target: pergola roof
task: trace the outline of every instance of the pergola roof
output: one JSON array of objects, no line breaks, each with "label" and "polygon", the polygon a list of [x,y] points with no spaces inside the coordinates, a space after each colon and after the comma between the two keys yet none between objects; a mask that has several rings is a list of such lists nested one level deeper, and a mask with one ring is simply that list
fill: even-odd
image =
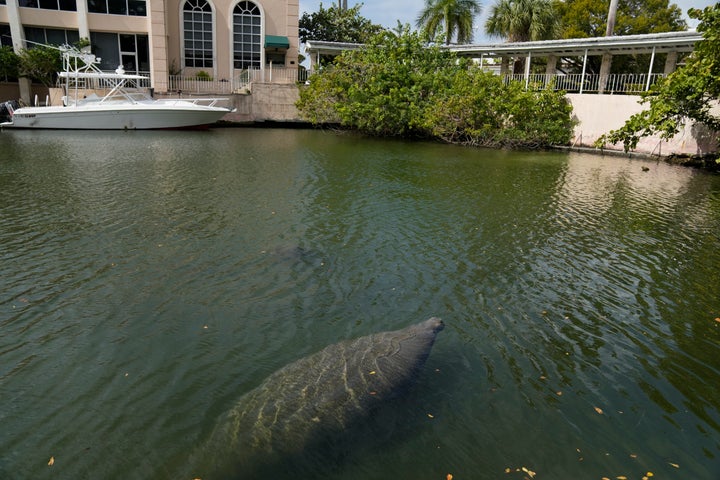
[{"label": "pergola roof", "polygon": [[[525,42],[460,45],[453,45],[445,47],[463,56],[474,56],[478,57],[483,55],[506,56],[543,56],[547,55],[566,56],[601,55],[607,53],[615,55],[629,54],[673,52],[689,52],[693,50],[696,42],[702,39],[702,35],[696,31],[669,32],[652,34],[541,41]],[[346,50],[352,50],[360,48],[363,44],[352,43],[332,42],[309,40],[306,44],[306,50],[309,54],[330,55],[337,55]]]},{"label": "pergola roof", "polygon": [[363,46],[363,44],[353,43],[310,40],[305,42],[305,49],[308,54],[331,55],[338,55],[347,50],[354,50]]},{"label": "pergola roof", "polygon": [[608,53],[615,55],[671,52],[689,52],[693,50],[696,42],[702,39],[702,35],[695,31],[682,31],[651,34],[555,40],[541,41],[487,44],[465,45],[454,45],[445,47],[461,55],[470,56],[490,55],[505,56],[549,55],[564,56],[602,55]]}]

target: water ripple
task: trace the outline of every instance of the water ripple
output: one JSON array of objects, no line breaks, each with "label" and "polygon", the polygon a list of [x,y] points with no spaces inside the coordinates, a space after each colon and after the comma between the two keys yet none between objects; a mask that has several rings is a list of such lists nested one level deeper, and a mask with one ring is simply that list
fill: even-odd
[{"label": "water ripple", "polygon": [[339,464],[317,470],[332,479],[443,476],[451,472],[458,478],[495,478],[507,468],[526,466],[549,478],[610,478],[641,470],[672,477],[677,463],[688,478],[716,478],[720,416],[717,405],[720,349],[719,308],[720,187],[716,177],[660,164],[601,157],[547,153],[509,153],[331,135],[324,132],[241,129],[191,135],[168,132],[83,135],[25,132],[0,135],[0,147],[11,154],[0,160],[0,384],[1,470],[45,476],[50,455],[55,457],[54,473],[70,478],[174,478],[226,409],[276,369],[341,339],[404,326],[436,314],[447,322],[413,395],[380,412]]}]

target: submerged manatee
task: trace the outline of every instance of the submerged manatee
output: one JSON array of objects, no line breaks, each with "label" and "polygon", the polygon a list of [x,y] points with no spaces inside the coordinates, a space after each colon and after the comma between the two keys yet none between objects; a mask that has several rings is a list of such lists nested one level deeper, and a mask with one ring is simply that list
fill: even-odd
[{"label": "submerged manatee", "polygon": [[428,357],[437,334],[445,326],[440,319],[433,317],[423,322],[400,330],[379,333],[333,344],[318,352],[288,365],[271,375],[260,385],[240,398],[236,405],[223,417],[197,460],[202,466],[195,473],[208,480],[219,478],[245,478],[260,468],[284,457],[302,454],[306,447],[335,436],[371,413],[376,405],[399,394],[410,385]]}]

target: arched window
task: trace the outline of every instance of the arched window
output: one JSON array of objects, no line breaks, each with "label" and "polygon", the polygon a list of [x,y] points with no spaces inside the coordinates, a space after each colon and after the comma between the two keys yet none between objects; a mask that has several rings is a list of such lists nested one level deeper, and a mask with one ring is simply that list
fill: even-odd
[{"label": "arched window", "polygon": [[233,13],[233,51],[234,69],[260,68],[261,64],[261,13],[259,8],[255,3],[248,1],[241,1],[235,7]]},{"label": "arched window", "polygon": [[186,0],[183,7],[184,63],[185,67],[200,67],[213,68],[213,29],[212,10],[210,4],[205,0]]}]

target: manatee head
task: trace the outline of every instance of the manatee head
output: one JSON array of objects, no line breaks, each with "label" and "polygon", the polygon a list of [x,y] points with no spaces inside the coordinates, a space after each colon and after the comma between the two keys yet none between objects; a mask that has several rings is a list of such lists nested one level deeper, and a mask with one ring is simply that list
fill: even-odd
[{"label": "manatee head", "polygon": [[435,316],[425,321],[401,330],[377,334],[378,339],[385,347],[376,360],[378,366],[386,382],[392,384],[395,390],[411,382],[419,371],[424,365],[435,341],[438,332],[444,328],[444,322]]}]

